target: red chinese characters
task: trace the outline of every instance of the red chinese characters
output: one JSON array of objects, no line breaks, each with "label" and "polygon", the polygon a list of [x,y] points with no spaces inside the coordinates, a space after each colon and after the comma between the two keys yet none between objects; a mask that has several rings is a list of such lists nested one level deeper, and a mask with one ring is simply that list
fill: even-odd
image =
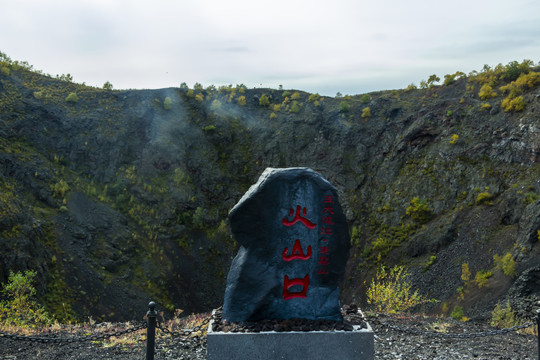
[{"label": "red chinese characters", "polygon": [[[298,222],[300,222],[305,225],[308,229],[314,229],[317,225],[311,222],[306,218],[303,216],[306,216],[307,211],[305,207],[302,209],[303,217],[300,211],[302,207],[298,205],[296,209],[296,212],[293,219],[291,220],[286,219],[288,218],[283,218],[282,221],[283,225],[287,226],[291,226]],[[291,207],[289,217],[293,216],[294,211]]]},{"label": "red chinese characters", "polygon": [[332,215],[334,215],[334,199],[332,195],[326,195],[323,200],[323,207],[321,225],[321,229],[319,234],[323,236],[320,242],[322,243],[319,249],[318,274],[324,275],[329,273],[330,257],[330,249],[328,246],[328,240],[331,235],[333,235],[333,219]]},{"label": "red chinese characters", "polygon": [[297,239],[294,244],[291,255],[288,255],[288,247],[284,249],[282,256],[282,257],[284,261],[299,260],[307,260],[311,257],[312,253],[312,248],[310,244],[307,249],[307,254],[304,254],[299,240]]},{"label": "red chinese characters", "polygon": [[[306,298],[310,280],[308,273],[302,278],[298,278],[290,279],[288,275],[284,275],[284,282],[282,296],[284,300],[288,300],[296,298]],[[292,208],[290,210],[289,216],[282,219],[282,224],[285,226],[292,226],[297,223],[301,223],[307,228],[311,230],[315,228],[316,224],[311,222],[307,217],[307,209],[298,205],[296,208],[296,214]],[[282,259],[287,262],[295,260],[306,261],[310,259],[312,255],[312,248],[309,244],[305,253],[303,249],[300,240],[296,239],[289,256],[289,248],[287,247],[283,250]],[[291,288],[295,286],[301,286],[301,290],[293,291]]]},{"label": "red chinese characters", "polygon": [[[286,274],[284,280],[284,286],[282,295],[285,300],[296,298],[306,298],[309,284],[309,275],[307,275],[303,278],[298,278],[290,280]],[[288,289],[296,285],[302,285],[302,290],[298,292],[293,292]]]}]

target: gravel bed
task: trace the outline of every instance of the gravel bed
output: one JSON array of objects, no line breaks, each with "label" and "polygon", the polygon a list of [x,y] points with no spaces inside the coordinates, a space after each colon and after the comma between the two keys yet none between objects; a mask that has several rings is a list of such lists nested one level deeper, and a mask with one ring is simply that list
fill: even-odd
[{"label": "gravel bed", "polygon": [[[444,359],[515,360],[538,360],[537,336],[520,334],[516,332],[480,337],[448,338],[443,334],[466,334],[491,331],[494,329],[483,323],[471,321],[461,322],[450,319],[429,318],[418,316],[405,317],[385,315],[380,315],[367,319],[375,332],[375,359],[440,360]],[[8,339],[0,336],[0,360],[69,359],[112,359],[116,360],[133,359],[145,359],[146,345],[143,339],[134,343],[105,346],[101,343],[73,343],[51,344],[34,343]],[[162,336],[158,333],[155,359],[184,360],[206,360],[206,337],[191,337],[183,338]],[[353,319],[349,322],[362,322],[359,318]],[[431,336],[433,332],[442,334],[439,336]],[[401,331],[396,328],[406,329]]]}]

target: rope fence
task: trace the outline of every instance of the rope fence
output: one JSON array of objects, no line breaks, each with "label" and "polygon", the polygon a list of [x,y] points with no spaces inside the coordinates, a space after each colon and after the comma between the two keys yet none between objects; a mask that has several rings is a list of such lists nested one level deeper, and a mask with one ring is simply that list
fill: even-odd
[{"label": "rope fence", "polygon": [[386,323],[380,322],[380,325],[384,326],[397,331],[414,335],[419,335],[431,337],[452,338],[473,338],[491,336],[505,334],[527,328],[534,326],[536,322],[530,322],[520,325],[509,328],[492,330],[483,332],[459,333],[448,333],[410,329],[401,328],[397,326]]},{"label": "rope fence", "polygon": [[[29,336],[16,334],[0,331],[0,338],[36,343],[48,343],[52,344],[67,343],[77,343],[103,341],[113,337],[118,337],[146,329],[146,341],[147,345],[146,354],[146,360],[154,360],[155,350],[156,328],[163,333],[175,338],[184,338],[203,331],[208,325],[213,316],[206,317],[200,324],[192,329],[182,329],[181,331],[171,330],[166,327],[161,323],[157,321],[156,303],[151,301],[148,305],[149,309],[146,315],[148,322],[138,324],[126,329],[105,332],[89,335],[59,336]],[[374,319],[367,319],[387,328],[407,334],[433,337],[448,338],[473,338],[491,336],[506,334],[534,326],[536,323],[537,329],[537,334],[540,334],[540,308],[537,312],[536,322],[530,322],[504,329],[499,329],[482,332],[460,333],[446,333],[431,331],[426,331],[400,327]],[[538,360],[540,360],[540,336],[538,336]]]}]

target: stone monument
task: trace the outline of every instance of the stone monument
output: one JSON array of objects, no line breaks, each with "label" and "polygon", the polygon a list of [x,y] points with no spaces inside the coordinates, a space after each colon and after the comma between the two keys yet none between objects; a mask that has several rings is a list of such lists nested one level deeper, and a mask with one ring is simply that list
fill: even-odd
[{"label": "stone monument", "polygon": [[[347,223],[340,204],[336,188],[316,172],[308,168],[289,168],[283,169],[267,168],[260,177],[257,183],[252,186],[229,213],[229,220],[233,236],[241,247],[232,263],[227,279],[222,316],[227,322],[253,322],[270,319],[342,320],[338,285],[344,273],[350,245],[350,240]],[[373,333],[369,328],[361,334],[362,339],[367,339],[367,346],[364,340],[351,345],[357,334],[343,332],[275,333],[267,333],[275,339],[269,343],[264,334],[213,334],[210,328],[208,335],[208,359],[280,358],[297,359],[286,351],[287,347],[298,350],[299,344],[295,337],[299,335],[304,346],[314,345],[316,350],[322,342],[331,342],[333,347],[349,346],[341,356],[342,360],[353,359],[371,359],[373,351]],[[313,359],[325,359],[325,351],[313,350]],[[271,343],[279,344],[279,358]],[[368,356],[358,357],[359,353],[364,353]],[[243,335],[240,338],[227,335]]]}]

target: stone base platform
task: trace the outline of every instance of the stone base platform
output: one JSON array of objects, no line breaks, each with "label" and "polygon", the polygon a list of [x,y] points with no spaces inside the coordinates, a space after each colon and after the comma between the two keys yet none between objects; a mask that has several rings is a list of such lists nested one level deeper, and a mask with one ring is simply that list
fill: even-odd
[{"label": "stone base platform", "polygon": [[212,331],[213,320],[209,325],[207,336],[207,360],[268,360],[273,359],[295,360],[299,359],[320,360],[338,359],[343,360],[372,360],[374,356],[374,336],[372,328],[368,324],[367,329],[360,329],[360,326],[355,326],[353,331],[323,331],[301,332],[270,332],[248,333],[216,332]]}]

